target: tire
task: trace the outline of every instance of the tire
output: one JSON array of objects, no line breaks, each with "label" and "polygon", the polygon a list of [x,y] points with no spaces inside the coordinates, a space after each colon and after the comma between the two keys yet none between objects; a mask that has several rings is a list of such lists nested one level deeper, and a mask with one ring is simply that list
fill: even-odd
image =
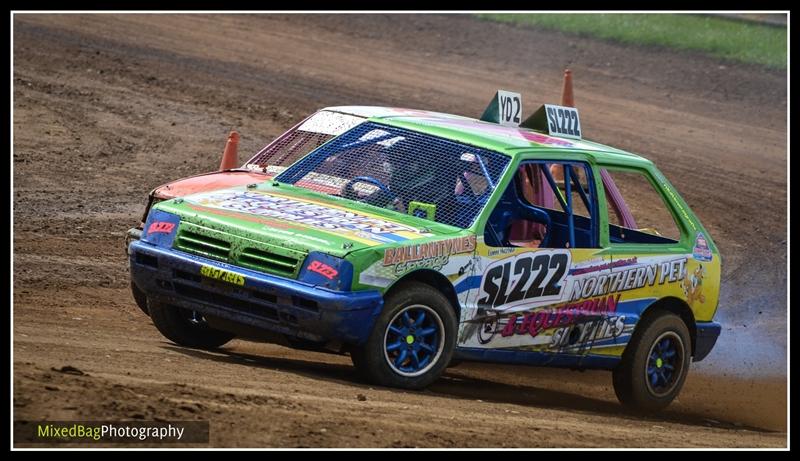
[{"label": "tire", "polygon": [[294,349],[301,350],[320,352],[326,352],[325,345],[327,344],[324,342],[318,342],[296,337],[290,336],[286,336],[286,340],[289,346]]},{"label": "tire", "polygon": [[375,384],[406,389],[423,389],[440,377],[450,362],[454,350],[457,331],[457,321],[453,306],[442,293],[428,285],[416,282],[408,282],[392,291],[385,300],[384,309],[378,318],[365,345],[351,349],[351,359],[360,376]]},{"label": "tire", "polygon": [[135,283],[131,279],[131,292],[133,295],[133,299],[145,315],[150,315],[150,312],[147,306],[147,296],[144,292],[137,287]]},{"label": "tire", "polygon": [[138,288],[132,280],[130,283],[131,287],[131,291],[136,304],[144,313],[144,314],[149,316],[148,303],[145,293]]},{"label": "tire", "polygon": [[616,396],[623,405],[637,411],[652,412],[660,410],[668,406],[680,392],[689,370],[692,346],[689,332],[687,327],[679,316],[663,310],[659,310],[640,320],[632,339],[624,351],[621,362],[613,371],[613,383]]},{"label": "tire", "polygon": [[234,334],[209,327],[203,318],[196,312],[159,302],[150,301],[148,305],[150,316],[154,324],[161,334],[173,342],[179,345],[192,348],[211,349],[218,348],[234,338]]}]

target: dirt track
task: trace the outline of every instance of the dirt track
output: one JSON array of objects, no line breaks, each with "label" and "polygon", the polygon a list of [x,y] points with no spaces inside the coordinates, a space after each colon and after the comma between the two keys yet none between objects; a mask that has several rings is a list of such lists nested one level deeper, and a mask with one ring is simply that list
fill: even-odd
[{"label": "dirt track", "polygon": [[[649,446],[786,447],[786,73],[716,61],[689,54],[621,46],[485,22],[466,16],[324,16],[16,15],[14,19],[14,419],[210,419],[212,446],[607,446]],[[529,112],[536,103],[559,101],[561,70],[568,65],[574,70],[577,102],[588,138],[641,153],[657,162],[716,239],[723,256],[723,294],[717,318],[725,324],[718,348],[694,368],[678,401],[659,417],[646,419],[623,413],[613,397],[610,374],[471,364],[453,368],[429,390],[417,393],[369,387],[356,380],[348,358],[295,351],[278,346],[234,341],[218,353],[182,349],[164,340],[131,300],[122,238],[126,229],[139,220],[148,190],[166,181],[215,168],[228,131],[234,127],[242,134],[242,159],[317,107],[345,104],[396,105],[478,116],[497,87],[522,92]],[[65,374],[51,369],[74,365],[87,375]]]}]

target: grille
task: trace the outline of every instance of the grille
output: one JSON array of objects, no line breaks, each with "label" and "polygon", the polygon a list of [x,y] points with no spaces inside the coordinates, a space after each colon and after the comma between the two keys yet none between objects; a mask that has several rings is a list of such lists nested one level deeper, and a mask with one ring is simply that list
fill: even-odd
[{"label": "grille", "polygon": [[140,264],[147,265],[158,269],[158,258],[154,257],[140,252],[136,252],[136,262]]},{"label": "grille", "polygon": [[182,296],[204,302],[208,302],[213,304],[230,307],[238,311],[265,318],[275,321],[279,321],[278,311],[276,309],[212,291],[178,283],[174,283],[174,288],[176,293]]},{"label": "grille", "polygon": [[230,252],[231,244],[223,240],[215,238],[186,229],[185,225],[182,225],[179,233],[176,239],[175,247],[183,251],[192,253],[216,259],[227,260]]},{"label": "grille", "polygon": [[[257,247],[246,247],[239,253],[236,249],[232,249],[234,243],[241,240],[234,236],[210,230],[200,226],[184,222],[180,228],[174,245],[176,249],[206,257],[223,261],[249,269],[270,274],[291,278],[295,279],[306,256],[306,253],[263,243]],[[247,245],[253,241],[244,241],[242,247]],[[208,235],[211,232],[214,236]]]},{"label": "grille", "polygon": [[282,255],[272,252],[254,248],[246,248],[240,255],[238,259],[238,264],[244,267],[263,272],[290,277],[295,276],[302,261],[296,257]]},{"label": "grille", "polygon": [[276,180],[331,195],[338,196],[461,228],[469,227],[483,208],[509,162],[509,158],[499,153],[413,131],[366,121],[326,143],[303,158],[277,176]]}]

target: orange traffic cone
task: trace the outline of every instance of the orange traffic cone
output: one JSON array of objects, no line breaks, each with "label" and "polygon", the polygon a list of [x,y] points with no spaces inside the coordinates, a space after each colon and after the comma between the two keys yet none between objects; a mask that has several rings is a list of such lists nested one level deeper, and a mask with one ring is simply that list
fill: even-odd
[{"label": "orange traffic cone", "polygon": [[[572,75],[571,70],[565,68],[563,83],[561,105],[568,107],[575,107],[572,80]],[[564,174],[563,167],[559,165],[551,165],[550,170],[551,174],[556,182],[563,184],[564,180]]]},{"label": "orange traffic cone", "polygon": [[238,154],[237,152],[239,139],[239,134],[235,131],[231,131],[228,138],[222,157],[219,169],[221,170],[227,170],[239,167]]},{"label": "orange traffic cone", "polygon": [[573,88],[572,83],[572,75],[571,70],[565,68],[563,83],[562,96],[561,105],[568,107],[575,107],[574,100]]}]

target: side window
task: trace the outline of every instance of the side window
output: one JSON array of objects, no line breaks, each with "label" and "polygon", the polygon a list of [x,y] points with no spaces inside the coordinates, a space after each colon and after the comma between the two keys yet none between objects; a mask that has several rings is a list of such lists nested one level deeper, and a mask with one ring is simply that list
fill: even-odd
[{"label": "side window", "polygon": [[596,232],[592,210],[596,205],[594,188],[590,178],[588,165],[580,162],[529,161],[520,165],[511,183],[490,216],[486,226],[484,238],[487,245],[498,247],[565,248],[591,248],[597,246]]},{"label": "side window", "polygon": [[623,170],[607,169],[608,176],[612,179],[614,185],[618,191],[618,195],[612,192],[605,180],[604,185],[608,205],[609,237],[612,243],[677,243],[681,236],[680,229],[662,197],[649,180],[645,172],[632,170]]},{"label": "side window", "polygon": [[[572,164],[571,175],[573,181],[571,189],[572,203],[572,211],[574,215],[584,217],[590,220],[591,216],[587,203],[582,200],[578,186],[584,191],[584,194],[588,194],[588,183],[586,169],[578,164]],[[564,165],[559,163],[551,163],[546,165],[561,192],[562,197],[565,197],[566,190],[564,179]],[[558,206],[558,201],[555,205]]]}]

